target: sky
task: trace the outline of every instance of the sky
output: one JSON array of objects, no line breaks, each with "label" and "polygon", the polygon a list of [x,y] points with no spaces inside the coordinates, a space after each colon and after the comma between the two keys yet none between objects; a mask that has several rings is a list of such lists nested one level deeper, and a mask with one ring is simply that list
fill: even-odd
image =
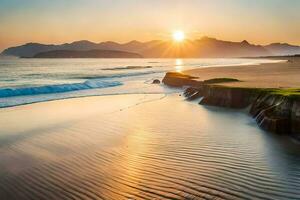
[{"label": "sky", "polygon": [[300,45],[300,0],[261,0],[257,1],[251,0],[0,0],[0,51],[8,47],[19,45],[30,42],[35,42],[51,44],[57,44],[79,40],[89,40],[95,42],[107,41],[126,42],[133,40],[145,41],[157,39],[169,39],[174,30],[184,30],[188,39],[195,39],[207,36],[225,40],[240,41],[245,39],[254,44],[266,44],[274,42],[285,42]]}]

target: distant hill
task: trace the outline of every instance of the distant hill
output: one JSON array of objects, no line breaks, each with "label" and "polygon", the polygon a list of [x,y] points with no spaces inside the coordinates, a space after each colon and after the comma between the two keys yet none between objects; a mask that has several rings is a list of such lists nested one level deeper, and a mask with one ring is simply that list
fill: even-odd
[{"label": "distant hill", "polygon": [[264,55],[264,56],[272,54],[262,46],[258,45],[254,45],[249,43],[245,40],[241,42],[234,42],[218,40],[213,38],[205,37],[201,38],[203,39],[197,40],[195,41],[195,45],[194,45],[196,49],[195,54],[200,57],[242,57],[246,56],[253,57]]},{"label": "distant hill", "polygon": [[269,51],[273,53],[272,54],[276,56],[285,55],[291,55],[300,54],[300,46],[291,45],[286,43],[275,43],[271,44],[264,47]]},{"label": "distant hill", "polygon": [[20,57],[32,57],[39,53],[44,52],[60,50],[71,50],[77,51],[100,50],[105,50],[124,51],[128,52],[137,53],[145,48],[147,48],[152,45],[150,44],[153,42],[143,43],[136,41],[128,42],[130,43],[121,44],[114,42],[110,42],[94,43],[89,41],[83,40],[82,41],[78,41],[71,43],[67,43],[60,45],[53,45],[34,43],[28,43],[20,46],[12,47],[6,49],[1,53],[5,55],[10,55]]},{"label": "distant hill", "polygon": [[85,51],[67,50],[53,50],[55,51],[50,51],[38,53],[31,58],[142,58],[142,56],[138,54],[129,52],[110,50],[91,50]]},{"label": "distant hill", "polygon": [[85,40],[58,45],[51,45],[35,43],[29,43],[19,46],[6,49],[1,54],[23,57],[32,57],[39,53],[52,51],[63,50],[79,51],[102,50],[124,51],[128,53],[132,53],[139,54],[144,57],[151,58],[160,58],[185,57],[189,58],[210,57],[247,57],[268,56],[289,55],[300,54],[300,47],[287,44],[276,43],[265,46],[251,44],[245,40],[241,42],[224,41],[213,38],[205,37],[198,40],[187,40],[182,43],[175,43],[171,41],[165,41],[155,40],[147,42],[132,41],[127,43],[122,44],[110,41],[107,42],[95,43]]}]

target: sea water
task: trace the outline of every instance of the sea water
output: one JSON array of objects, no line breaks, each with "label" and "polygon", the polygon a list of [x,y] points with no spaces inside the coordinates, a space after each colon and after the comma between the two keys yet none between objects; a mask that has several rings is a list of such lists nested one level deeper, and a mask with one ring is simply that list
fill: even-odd
[{"label": "sea water", "polygon": [[154,79],[162,79],[164,75],[167,71],[176,71],[180,72],[184,70],[207,67],[217,66],[222,67],[232,65],[237,65],[256,64],[268,62],[275,62],[267,59],[30,59],[8,58],[0,58],[0,107],[6,107],[38,102],[60,99],[86,96],[124,94],[142,94],[147,93],[152,94],[171,93],[177,90],[161,86],[151,84]]}]

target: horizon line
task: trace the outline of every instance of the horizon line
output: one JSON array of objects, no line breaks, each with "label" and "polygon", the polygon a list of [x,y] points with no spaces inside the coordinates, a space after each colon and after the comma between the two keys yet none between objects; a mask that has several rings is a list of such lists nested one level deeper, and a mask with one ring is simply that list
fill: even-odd
[{"label": "horizon line", "polygon": [[[25,45],[32,44],[52,45],[61,45],[70,44],[78,42],[84,42],[84,41],[96,44],[106,43],[109,42],[116,43],[122,45],[128,44],[133,42],[146,43],[158,41],[169,42],[173,42],[172,39],[157,39],[141,41],[139,40],[133,39],[126,42],[120,42],[112,40],[108,40],[96,42],[96,41],[85,39],[81,39],[83,40],[75,40],[71,42],[67,42],[59,43],[60,42],[54,43],[48,43],[36,42],[32,41],[32,42],[21,43],[15,46],[10,46],[3,49],[1,50],[3,51],[9,48],[11,48]],[[201,40],[206,38],[220,41],[238,43],[247,42],[252,45],[267,46],[267,45],[276,44],[287,44],[293,46],[300,46],[300,44],[294,44],[286,42],[281,42],[283,41],[277,42],[273,42],[264,44],[254,43],[246,39],[237,41],[238,40],[230,40],[220,39],[215,37],[207,36],[203,36],[197,39],[192,39],[186,38],[185,41],[181,42],[183,43],[187,41],[194,41]]]}]

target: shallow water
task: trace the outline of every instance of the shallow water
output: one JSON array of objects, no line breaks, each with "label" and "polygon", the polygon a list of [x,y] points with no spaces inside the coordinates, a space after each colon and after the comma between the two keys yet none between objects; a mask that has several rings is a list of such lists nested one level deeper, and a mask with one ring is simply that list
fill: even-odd
[{"label": "shallow water", "polygon": [[0,109],[0,195],[1,199],[300,199],[300,147],[288,138],[264,132],[257,127],[255,122],[243,112],[211,107],[203,107],[194,102],[188,102],[176,94],[172,95],[156,94],[158,95],[122,95],[84,98],[49,102],[4,109]]}]

